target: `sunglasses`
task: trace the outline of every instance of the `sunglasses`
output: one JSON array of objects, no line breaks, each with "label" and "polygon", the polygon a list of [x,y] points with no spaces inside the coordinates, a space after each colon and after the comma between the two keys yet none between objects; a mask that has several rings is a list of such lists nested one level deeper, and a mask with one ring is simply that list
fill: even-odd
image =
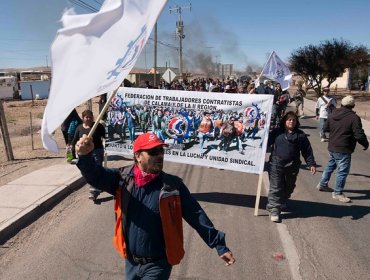
[{"label": "sunglasses", "polygon": [[153,149],[147,150],[145,150],[146,153],[151,156],[156,156],[162,154],[164,154],[164,148],[162,147]]}]

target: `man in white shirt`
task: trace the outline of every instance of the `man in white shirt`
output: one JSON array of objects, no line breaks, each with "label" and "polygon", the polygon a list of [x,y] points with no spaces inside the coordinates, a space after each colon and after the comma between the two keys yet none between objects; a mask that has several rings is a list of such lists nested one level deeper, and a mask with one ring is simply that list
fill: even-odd
[{"label": "man in white shirt", "polygon": [[323,89],[323,95],[319,97],[316,103],[316,119],[320,121],[319,123],[320,127],[320,134],[321,142],[323,142],[327,141],[327,138],[324,129],[325,124],[328,118],[328,117],[331,113],[336,107],[336,100],[333,98],[329,97],[330,90],[331,89],[327,87]]}]

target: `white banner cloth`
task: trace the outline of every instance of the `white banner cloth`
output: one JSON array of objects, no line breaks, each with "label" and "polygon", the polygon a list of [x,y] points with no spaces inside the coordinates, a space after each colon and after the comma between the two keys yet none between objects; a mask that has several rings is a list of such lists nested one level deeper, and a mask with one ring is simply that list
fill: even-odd
[{"label": "white banner cloth", "polygon": [[[174,162],[199,165],[244,172],[259,174],[263,173],[273,99],[273,95],[257,95],[180,91],[133,88],[119,88],[117,95],[112,101],[108,110],[106,150],[109,155],[120,155],[132,157],[132,131],[136,137],[143,132],[143,128],[148,127],[148,131],[154,133],[169,145],[165,153],[165,160]],[[202,122],[207,116],[209,112],[210,124],[209,130],[201,132]],[[129,109],[135,115],[136,123],[130,115]]]},{"label": "white banner cloth", "polygon": [[42,125],[42,139],[44,148],[54,152],[58,152],[57,144],[50,136],[61,124],[72,110],[82,103],[95,96],[117,89],[134,65],[143,48],[160,13],[167,1],[163,0],[105,0],[99,12],[90,14],[76,15],[71,11],[67,11],[62,18],[63,28],[58,30],[56,38],[51,47],[52,67],[52,82],[48,101],[44,114]]}]

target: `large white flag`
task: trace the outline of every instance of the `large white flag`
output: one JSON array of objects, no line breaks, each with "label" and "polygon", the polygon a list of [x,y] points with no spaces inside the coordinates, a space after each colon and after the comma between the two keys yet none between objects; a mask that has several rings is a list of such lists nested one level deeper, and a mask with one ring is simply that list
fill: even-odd
[{"label": "large white flag", "polygon": [[51,135],[61,124],[71,111],[77,106],[95,96],[117,89],[132,68],[145,45],[155,23],[167,0],[106,0],[98,13],[76,15],[70,10],[65,13],[62,18],[63,27],[59,30],[51,48],[52,64],[52,82],[47,105],[45,109],[42,125],[42,139],[44,148],[54,152],[58,152],[58,147]]},{"label": "large white flag", "polygon": [[275,52],[276,51],[273,51],[270,56],[263,69],[260,76],[261,77],[263,76],[280,83],[283,90],[287,90],[290,86],[292,75],[289,69],[278,56]]}]

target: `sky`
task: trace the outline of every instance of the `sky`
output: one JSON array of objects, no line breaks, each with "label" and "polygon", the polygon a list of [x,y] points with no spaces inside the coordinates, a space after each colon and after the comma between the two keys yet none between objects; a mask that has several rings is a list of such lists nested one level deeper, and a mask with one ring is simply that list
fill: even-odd
[{"label": "sky", "polygon": [[[182,7],[181,17],[184,25],[183,56],[184,69],[201,69],[210,63],[233,64],[234,69],[244,71],[249,66],[255,69],[263,66],[271,52],[275,51],[280,58],[286,62],[293,51],[310,44],[317,45],[325,40],[344,39],[355,45],[363,45],[370,49],[370,0],[294,0],[262,0],[258,1],[238,0],[223,1],[207,0],[169,0],[158,19],[158,66],[178,67],[178,53],[176,48],[180,44],[175,36],[176,22],[179,18],[179,13],[169,11],[176,7]],[[51,65],[50,56],[50,47],[61,24],[60,19],[65,9],[74,7],[77,13],[90,13],[73,3],[78,0],[0,0],[0,68],[25,68]],[[150,69],[154,64],[154,48],[152,39],[148,41],[135,67]],[[103,0],[82,0],[98,10]]]}]

